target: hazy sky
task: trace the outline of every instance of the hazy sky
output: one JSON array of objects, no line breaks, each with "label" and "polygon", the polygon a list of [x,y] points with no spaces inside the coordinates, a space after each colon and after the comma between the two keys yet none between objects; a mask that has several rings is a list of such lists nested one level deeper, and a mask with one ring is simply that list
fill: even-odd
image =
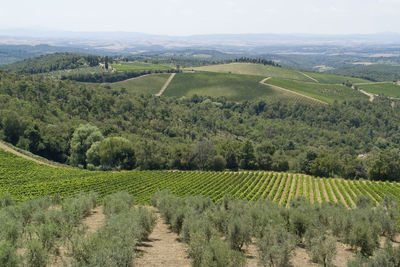
[{"label": "hazy sky", "polygon": [[61,30],[84,31],[124,31],[176,35],[206,34],[217,33],[321,33],[334,34],[390,32],[400,32],[400,0],[248,0],[243,1],[233,0],[92,0],[14,0],[10,1],[2,0],[0,7],[0,28],[41,28]]}]

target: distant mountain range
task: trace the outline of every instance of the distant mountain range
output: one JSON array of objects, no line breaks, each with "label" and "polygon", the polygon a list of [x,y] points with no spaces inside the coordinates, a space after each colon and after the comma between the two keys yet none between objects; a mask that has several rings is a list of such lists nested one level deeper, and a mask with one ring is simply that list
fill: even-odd
[{"label": "distant mountain range", "polygon": [[117,51],[144,46],[160,46],[166,48],[199,47],[205,48],[232,47],[245,49],[251,47],[282,45],[286,46],[301,45],[328,45],[351,46],[385,44],[400,44],[400,34],[396,33],[363,34],[347,35],[327,35],[305,34],[270,34],[266,33],[260,34],[222,34],[179,36],[158,35],[130,32],[81,32],[61,31],[30,29],[0,29],[0,44],[44,44],[64,46],[85,46],[95,48]]}]

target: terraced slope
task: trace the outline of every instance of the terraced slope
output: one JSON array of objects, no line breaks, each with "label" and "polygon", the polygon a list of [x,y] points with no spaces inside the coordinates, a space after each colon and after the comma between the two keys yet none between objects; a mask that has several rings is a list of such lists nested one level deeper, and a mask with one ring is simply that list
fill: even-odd
[{"label": "terraced slope", "polygon": [[321,178],[300,174],[256,171],[252,172],[214,172],[192,171],[141,171],[111,172],[89,171],[63,168],[59,169],[39,164],[17,156],[0,149],[0,194],[9,193],[13,198],[20,200],[48,195],[52,196],[57,195],[64,197],[83,192],[93,191],[98,193],[101,197],[117,191],[126,191],[133,194],[137,203],[148,204],[153,194],[162,189],[168,189],[178,196],[195,195],[200,195],[208,197],[217,202],[227,195],[237,198],[253,201],[260,199],[269,199],[282,205],[288,205],[292,199],[298,196],[302,196],[314,203],[331,202],[339,202],[348,207],[354,207],[358,195],[366,195],[378,204],[386,194],[391,195],[395,200],[400,200],[400,183],[374,182],[362,180],[346,180],[335,178]]}]

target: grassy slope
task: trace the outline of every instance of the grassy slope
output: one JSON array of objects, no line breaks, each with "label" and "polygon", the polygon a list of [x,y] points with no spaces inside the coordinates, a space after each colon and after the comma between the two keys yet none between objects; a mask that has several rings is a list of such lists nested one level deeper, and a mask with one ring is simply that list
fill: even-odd
[{"label": "grassy slope", "polygon": [[287,80],[275,78],[272,78],[267,81],[267,83],[271,84],[291,90],[322,100],[332,104],[336,100],[338,101],[358,99],[367,99],[367,97],[359,92],[346,86],[334,84],[326,84],[306,82],[297,81],[291,80]]},{"label": "grassy slope", "polygon": [[[153,194],[159,190],[166,189],[179,196],[194,195],[202,195],[218,202],[227,194],[238,198],[251,200],[264,199],[268,196],[277,201],[288,197],[287,192],[272,186],[276,178],[278,182],[285,177],[307,177],[302,175],[272,172],[246,172],[242,173],[232,172],[198,172],[143,171],[107,172],[82,170],[65,168],[55,168],[42,165],[19,157],[0,149],[0,194],[9,193],[13,199],[20,200],[45,196],[56,196],[64,197],[75,195],[80,192],[96,192],[101,197],[117,191],[126,191],[134,195],[136,203],[148,204]],[[369,192],[368,196],[378,201],[382,199],[381,195],[390,193],[395,200],[400,200],[400,187],[398,183],[394,184],[377,182],[372,182],[365,184],[356,180],[349,180],[353,187],[359,187],[358,192],[362,191]],[[299,193],[312,202],[311,187],[307,184],[305,194]],[[336,195],[349,189],[345,187],[338,191],[334,188]],[[328,179],[322,178],[323,183],[327,183]],[[314,177],[306,179],[311,181]],[[331,201],[329,198],[323,201]]]},{"label": "grassy slope", "polygon": [[170,64],[154,64],[142,62],[121,62],[123,63],[118,63],[112,64],[110,65],[118,71],[127,71],[146,70],[163,70],[174,69],[175,67],[174,65]]},{"label": "grassy slope", "polygon": [[362,85],[364,84],[359,84],[358,87],[368,92],[375,94],[391,97],[400,97],[400,85],[399,85],[392,83],[377,83],[375,84],[368,84]]},{"label": "grassy slope", "polygon": [[266,65],[266,66],[260,64],[242,63],[232,63],[230,64],[226,64],[205,66],[194,68],[194,70],[203,71],[215,72],[230,73],[238,74],[257,75],[265,77],[277,77],[286,79],[290,79],[304,81],[313,81],[297,71],[288,69],[271,66]]},{"label": "grassy slope", "polygon": [[[307,75],[317,80],[321,83],[340,84],[344,82],[349,81],[353,83],[358,83],[369,82],[366,80],[362,79],[329,74],[309,72],[301,72],[294,70],[259,64],[243,63],[233,63],[229,64],[213,65],[195,68],[193,69],[200,71],[220,72],[227,73],[243,74],[254,75],[258,75],[266,77],[272,77],[295,80],[303,81],[308,82],[316,82],[306,76]],[[307,74],[303,75],[302,73]]]},{"label": "grassy slope", "polygon": [[337,75],[320,73],[308,72],[302,72],[304,73],[319,81],[320,83],[335,84],[341,84],[347,81],[351,82],[352,83],[361,83],[368,82],[370,81],[358,78],[349,77]]},{"label": "grassy slope", "polygon": [[246,75],[204,72],[199,72],[195,73],[178,73],[166,90],[163,95],[180,97],[185,96],[189,97],[195,94],[200,95],[215,96],[213,97],[223,96],[234,101],[240,101],[254,99],[261,97],[276,98],[288,100],[298,98],[300,97],[274,89],[259,83],[262,80],[263,76]]},{"label": "grassy slope", "polygon": [[107,83],[104,85],[108,85],[114,89],[119,89],[124,88],[131,92],[139,94],[155,94],[159,92],[161,88],[167,80],[170,74],[152,74],[150,75],[142,76],[137,78],[129,79],[124,81],[112,83]]}]

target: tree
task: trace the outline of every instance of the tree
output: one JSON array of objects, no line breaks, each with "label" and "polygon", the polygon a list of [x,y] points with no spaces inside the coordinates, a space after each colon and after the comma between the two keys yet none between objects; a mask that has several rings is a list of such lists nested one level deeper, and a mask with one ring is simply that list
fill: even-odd
[{"label": "tree", "polygon": [[122,169],[129,170],[134,168],[136,164],[135,154],[132,143],[128,140],[124,138],[120,137],[109,137],[100,142],[95,142],[87,152],[86,154],[87,158],[87,163],[96,166],[100,166],[104,169]]},{"label": "tree", "polygon": [[210,166],[212,170],[217,171],[223,171],[226,167],[226,161],[221,155],[217,155],[212,158]]},{"label": "tree", "polygon": [[251,141],[247,140],[244,144],[242,148],[241,155],[240,168],[245,169],[255,169],[256,165],[256,161],[254,149],[253,145]]},{"label": "tree", "polygon": [[103,136],[97,127],[89,124],[81,125],[77,128],[73,134],[71,141],[71,152],[70,161],[72,165],[77,166],[82,165],[85,169],[87,165],[86,154],[87,152],[95,142],[101,141],[103,140]]},{"label": "tree", "polygon": [[295,247],[295,238],[282,227],[277,227],[273,228],[271,227],[267,228],[263,234],[263,236],[257,243],[259,250],[259,260],[262,266],[287,266],[290,260],[290,258]]},{"label": "tree", "polygon": [[211,141],[207,140],[202,140],[204,141],[199,141],[196,145],[194,150],[195,160],[199,168],[204,170],[208,168],[209,164],[214,153],[214,147]]},{"label": "tree", "polygon": [[15,113],[9,113],[3,120],[3,126],[4,134],[6,138],[6,140],[14,145],[16,145],[17,144],[20,137],[21,136],[22,136],[24,132],[24,128],[25,128],[18,118],[17,114]]}]

